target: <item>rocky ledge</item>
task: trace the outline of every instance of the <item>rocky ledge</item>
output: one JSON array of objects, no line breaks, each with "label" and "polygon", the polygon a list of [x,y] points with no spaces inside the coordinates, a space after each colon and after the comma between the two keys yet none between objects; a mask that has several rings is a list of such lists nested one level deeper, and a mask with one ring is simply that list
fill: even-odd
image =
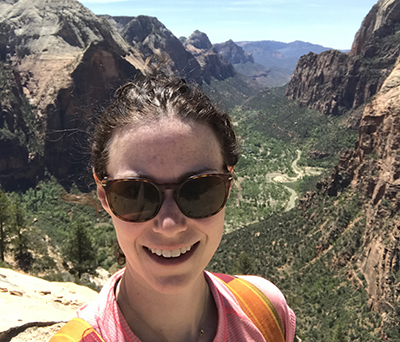
[{"label": "rocky ledge", "polygon": [[37,341],[46,341],[66,322],[76,315],[76,309],[83,304],[95,298],[98,293],[88,288],[72,283],[65,283],[51,282],[23,274],[18,273],[10,269],[0,268],[0,305],[1,309],[0,332],[0,342]]}]

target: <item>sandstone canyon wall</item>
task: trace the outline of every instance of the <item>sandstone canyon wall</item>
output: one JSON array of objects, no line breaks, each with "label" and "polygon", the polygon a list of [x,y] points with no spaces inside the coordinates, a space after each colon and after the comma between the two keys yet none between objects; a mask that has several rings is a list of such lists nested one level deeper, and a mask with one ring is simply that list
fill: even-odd
[{"label": "sandstone canyon wall", "polygon": [[[333,172],[330,182],[326,185],[326,189],[330,195],[338,196],[342,190],[348,188],[365,203],[363,210],[366,216],[366,227],[363,239],[362,253],[349,257],[348,261],[356,265],[362,272],[368,284],[367,289],[371,308],[382,315],[382,325],[386,324],[396,326],[398,315],[392,308],[397,305],[400,299],[400,160],[400,57],[396,63],[394,68],[371,103],[367,104],[364,110],[360,125],[359,134],[355,149],[341,156],[339,163]],[[387,340],[383,333],[382,340]]]},{"label": "sandstone canyon wall", "polygon": [[[101,106],[111,97],[113,91],[124,82],[140,74],[146,67],[142,56],[131,48],[120,35],[106,20],[100,19],[76,1],[47,1],[35,0],[3,2],[0,5],[0,48],[2,63],[12,70],[14,76],[22,97],[28,99],[33,117],[30,123],[33,134],[38,138],[39,148],[30,147],[23,153],[8,153],[0,155],[0,164],[10,172],[2,173],[1,183],[6,187],[16,183],[21,187],[35,182],[35,176],[40,178],[40,171],[34,175],[26,171],[26,165],[37,159],[41,169],[46,168],[59,179],[68,181],[69,177],[81,172],[87,162],[87,155],[73,156],[79,146],[86,146],[88,121],[91,109],[96,105]],[[3,111],[2,116],[13,117],[21,127],[28,124],[26,115],[20,115],[16,105],[13,110]],[[11,126],[3,120],[2,130],[10,130]],[[3,139],[1,145],[6,146]],[[35,173],[32,167],[31,172]]]},{"label": "sandstone canyon wall", "polygon": [[351,51],[347,54],[334,50],[323,52],[319,55],[311,53],[300,58],[287,89],[286,95],[291,99],[297,99],[301,105],[315,109],[326,114],[340,115],[349,109],[356,108],[365,103],[378,92],[385,80],[393,69],[400,49],[400,3],[396,0],[380,0],[371,10],[364,20],[355,38]]}]

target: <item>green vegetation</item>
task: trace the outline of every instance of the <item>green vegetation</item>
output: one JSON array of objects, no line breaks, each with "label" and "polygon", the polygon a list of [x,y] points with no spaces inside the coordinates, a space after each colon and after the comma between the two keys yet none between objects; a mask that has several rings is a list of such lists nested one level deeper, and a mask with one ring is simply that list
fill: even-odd
[{"label": "green vegetation", "polygon": [[238,126],[239,133],[242,138],[242,147],[243,153],[241,158],[235,169],[235,180],[231,195],[226,207],[226,224],[227,230],[240,228],[244,225],[267,217],[274,213],[283,211],[289,198],[290,194],[283,184],[275,183],[271,181],[272,177],[271,173],[278,173],[294,175],[291,165],[297,154],[295,147],[284,143],[276,139],[265,137],[258,132],[251,132],[250,128],[244,125]]},{"label": "green vegetation", "polygon": [[[52,274],[54,279],[62,279],[55,274],[67,270],[79,276],[84,272],[92,273],[99,266],[109,269],[115,262],[113,257],[116,240],[116,236],[109,217],[95,210],[101,208],[93,194],[82,194],[75,187],[68,195],[53,177],[48,180],[42,181],[34,188],[20,194],[0,192],[0,206],[5,205],[5,211],[8,215],[3,226],[5,237],[0,243],[4,242],[4,250],[24,270],[37,275]],[[60,269],[62,261],[65,266],[69,264],[73,266]],[[54,255],[63,256],[58,258],[58,267]],[[87,258],[88,264],[82,261]],[[82,256],[78,253],[87,253]]]},{"label": "green vegetation", "polygon": [[241,107],[237,107],[232,113],[234,119],[250,128],[251,130],[260,132],[262,136],[279,139],[280,141],[288,143],[297,147],[304,152],[300,164],[305,165],[322,167],[332,169],[337,163],[340,155],[345,149],[353,148],[358,135],[358,131],[347,128],[347,115],[337,117],[324,115],[316,111],[305,108],[300,108],[296,102],[288,99],[284,96],[285,91],[285,87],[273,88],[261,93],[253,98]]},{"label": "green vegetation", "polygon": [[3,262],[5,261],[5,254],[7,246],[7,242],[6,237],[7,233],[6,229],[9,218],[8,210],[7,210],[9,206],[9,200],[5,193],[0,189],[0,261]]},{"label": "green vegetation", "polygon": [[327,175],[337,163],[340,155],[344,151],[354,146],[358,133],[345,127],[346,117],[327,117],[315,111],[299,107],[296,102],[284,98],[285,87],[270,89],[253,98],[245,105],[241,107],[235,107],[230,113],[240,137],[243,154],[235,170],[235,184],[226,208],[226,232],[239,228],[247,224],[265,219],[274,214],[284,212],[290,196],[287,186],[296,190],[299,196],[315,189],[316,184],[324,175],[308,175],[299,179],[293,184],[276,183],[271,180],[279,174],[285,174],[289,177],[297,176],[292,167],[297,155],[297,149],[302,152],[298,165],[325,168]]},{"label": "green vegetation", "polygon": [[65,244],[62,250],[62,254],[65,260],[69,261],[72,265],[70,272],[77,275],[80,279],[83,273],[95,274],[97,266],[96,253],[93,246],[93,243],[89,235],[91,226],[90,222],[85,222],[83,219],[79,218],[72,222],[69,234]]},{"label": "green vegetation", "polygon": [[367,294],[363,286],[359,286],[361,279],[353,282],[347,276],[352,273],[357,280],[357,272],[346,266],[349,259],[354,253],[361,252],[362,244],[361,237],[365,230],[365,222],[358,197],[344,194],[340,201],[333,205],[334,199],[319,193],[307,209],[290,211],[279,215],[273,215],[268,220],[254,224],[243,229],[224,235],[221,245],[209,265],[211,271],[241,274],[257,274],[273,281],[285,294],[289,304],[297,315],[297,334],[304,341],[379,341],[379,335],[374,331],[380,324],[380,315],[368,309]]},{"label": "green vegetation", "polygon": [[[54,269],[56,264],[52,258],[48,255],[48,242],[43,231],[30,223],[29,215],[23,202],[20,196],[16,194],[6,194],[0,190],[0,205],[2,214],[2,227],[0,245],[2,248],[2,257],[0,261],[4,267],[11,267],[9,262],[13,262],[22,270],[36,274]],[[6,258],[6,256],[11,257],[11,260]]]},{"label": "green vegetation", "polygon": [[0,116],[0,140],[8,140],[25,148],[30,152],[41,155],[43,155],[44,144],[40,142],[35,129],[34,116],[28,100],[23,94],[19,94],[19,89],[11,68],[8,64],[0,62],[0,94],[1,104],[3,111]]}]

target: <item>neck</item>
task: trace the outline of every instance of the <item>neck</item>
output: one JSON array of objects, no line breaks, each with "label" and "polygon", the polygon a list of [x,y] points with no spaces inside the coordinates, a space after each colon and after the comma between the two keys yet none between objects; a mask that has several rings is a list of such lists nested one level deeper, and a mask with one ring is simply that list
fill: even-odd
[{"label": "neck", "polygon": [[164,294],[148,288],[142,288],[126,271],[118,285],[116,296],[118,304],[128,325],[137,337],[143,342],[165,342],[174,341],[197,342],[212,341],[216,333],[218,317],[217,310],[213,298],[203,274],[199,278],[192,286],[184,289],[177,294]]}]

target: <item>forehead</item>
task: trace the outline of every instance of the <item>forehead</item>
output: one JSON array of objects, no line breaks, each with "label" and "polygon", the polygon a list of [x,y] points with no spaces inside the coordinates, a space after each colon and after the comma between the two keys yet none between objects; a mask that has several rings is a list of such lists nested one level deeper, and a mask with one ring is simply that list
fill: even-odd
[{"label": "forehead", "polygon": [[207,125],[191,121],[183,121],[177,118],[165,118],[158,121],[137,125],[132,124],[115,130],[110,141],[109,158],[107,169],[110,178],[120,178],[132,176],[147,176],[159,181],[174,181],[189,173],[209,171],[223,172],[223,162],[222,151],[214,132]]}]

